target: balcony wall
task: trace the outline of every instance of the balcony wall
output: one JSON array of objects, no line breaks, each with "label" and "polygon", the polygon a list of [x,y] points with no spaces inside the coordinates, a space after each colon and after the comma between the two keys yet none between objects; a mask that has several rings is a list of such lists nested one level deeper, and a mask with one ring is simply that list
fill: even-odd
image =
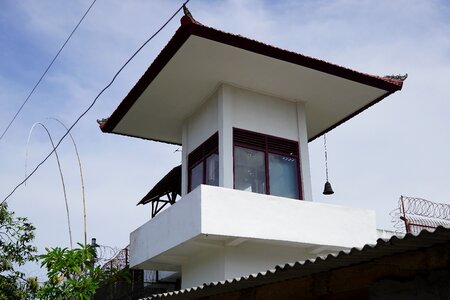
[{"label": "balcony wall", "polygon": [[[377,236],[374,211],[352,208],[252,193],[217,187],[202,185],[182,198],[176,203],[133,232],[130,237],[130,266],[135,268],[167,270],[182,270],[183,283],[199,284],[205,281],[223,280],[227,278],[266,270],[275,265],[313,257],[319,254],[375,243]],[[217,275],[200,278],[204,273]],[[199,268],[209,272],[198,272]]]}]

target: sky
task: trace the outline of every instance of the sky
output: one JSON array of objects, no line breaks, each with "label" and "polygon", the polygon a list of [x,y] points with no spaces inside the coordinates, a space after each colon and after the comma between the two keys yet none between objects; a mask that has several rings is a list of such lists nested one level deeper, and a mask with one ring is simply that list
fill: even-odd
[{"label": "sky", "polygon": [[[225,0],[221,1],[191,0],[188,6],[195,19],[206,25],[374,75],[409,74],[402,90],[341,125],[327,134],[329,178],[335,192],[331,197],[322,195],[325,178],[323,139],[319,138],[309,144],[313,201],[371,209],[376,212],[378,228],[393,229],[390,212],[396,208],[401,194],[449,204],[450,136],[450,3],[446,1],[385,0],[373,1],[358,0],[300,1]],[[64,127],[50,118],[56,118],[69,126],[84,111],[133,52],[165,22],[183,2],[172,0],[97,0],[90,12],[0,143],[0,201],[25,177],[25,159],[28,148],[28,173],[52,148],[44,129],[38,126],[29,134],[34,123],[41,122],[47,126],[54,140],[58,140],[64,133]],[[128,244],[129,233],[150,219],[150,207],[136,205],[155,183],[182,160],[177,146],[110,134],[100,133],[96,120],[109,116],[179,27],[180,14],[137,55],[72,131],[82,162],[86,198],[88,239],[95,237],[99,244],[122,248]],[[24,0],[20,1],[0,0],[0,128],[2,132],[62,44],[90,4],[92,0]],[[27,216],[36,227],[36,244],[40,253],[47,247],[69,247],[69,239],[63,193],[56,161],[52,156],[31,179],[8,199],[9,208],[21,216]],[[58,150],[66,187],[74,242],[83,242],[83,206],[78,162],[70,139],[66,139]],[[41,274],[37,267],[29,267],[29,274]]]}]

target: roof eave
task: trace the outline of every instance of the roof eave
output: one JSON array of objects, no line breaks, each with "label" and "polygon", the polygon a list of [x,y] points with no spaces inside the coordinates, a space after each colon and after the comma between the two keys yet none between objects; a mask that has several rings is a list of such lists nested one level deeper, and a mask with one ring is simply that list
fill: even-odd
[{"label": "roof eave", "polygon": [[[365,106],[359,109],[345,118],[336,123],[324,130],[319,133],[308,139],[308,143],[313,141],[324,134],[325,134],[342,124],[346,122],[362,112],[381,101],[382,100],[395,92],[395,91],[391,92],[388,92],[377,98],[376,99]],[[400,86],[400,90],[401,88],[403,86]]]},{"label": "roof eave", "polygon": [[[362,73],[310,57],[278,48],[253,40],[237,35],[227,33],[213,28],[207,27],[190,18],[184,16],[181,20],[181,25],[173,36],[144,74],[123,100],[112,114],[100,128],[105,133],[113,133],[127,136],[131,135],[114,132],[114,129],[150,84],[158,75],[165,66],[191,35],[197,36],[243,49],[249,51],[319,71],[370,86],[385,90],[387,93],[371,102],[369,104],[329,127],[317,135],[308,140],[311,141],[341,124],[393,93],[402,89],[403,81],[399,80],[383,78]],[[140,138],[173,144],[177,144],[170,142],[151,139],[140,137]]]},{"label": "roof eave", "polygon": [[138,99],[148,86],[181,47],[191,34],[191,27],[197,26],[196,22],[182,22],[182,23],[172,38],[156,58],[144,74],[126,96],[113,113],[101,127],[102,132],[107,133],[117,133],[112,131],[123,117]]}]

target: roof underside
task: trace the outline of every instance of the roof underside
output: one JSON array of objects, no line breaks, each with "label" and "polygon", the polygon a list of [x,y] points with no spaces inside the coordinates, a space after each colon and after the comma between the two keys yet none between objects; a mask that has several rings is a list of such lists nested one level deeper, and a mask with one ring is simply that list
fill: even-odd
[{"label": "roof underside", "polygon": [[363,74],[318,60],[276,48],[251,40],[219,31],[191,21],[188,25],[182,25],[173,38],[113,114],[103,126],[102,131],[177,144],[181,144],[182,128],[183,121],[195,112],[221,84],[228,84],[281,98],[290,101],[302,101],[305,105],[309,141],[343,122],[392,93],[401,89],[402,82]]}]

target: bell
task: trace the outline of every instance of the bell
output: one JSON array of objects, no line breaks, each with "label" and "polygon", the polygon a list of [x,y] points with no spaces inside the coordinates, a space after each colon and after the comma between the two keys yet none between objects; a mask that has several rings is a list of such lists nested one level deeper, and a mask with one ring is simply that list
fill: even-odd
[{"label": "bell", "polygon": [[325,195],[329,195],[334,194],[334,192],[329,181],[326,181],[324,188],[323,194]]}]

